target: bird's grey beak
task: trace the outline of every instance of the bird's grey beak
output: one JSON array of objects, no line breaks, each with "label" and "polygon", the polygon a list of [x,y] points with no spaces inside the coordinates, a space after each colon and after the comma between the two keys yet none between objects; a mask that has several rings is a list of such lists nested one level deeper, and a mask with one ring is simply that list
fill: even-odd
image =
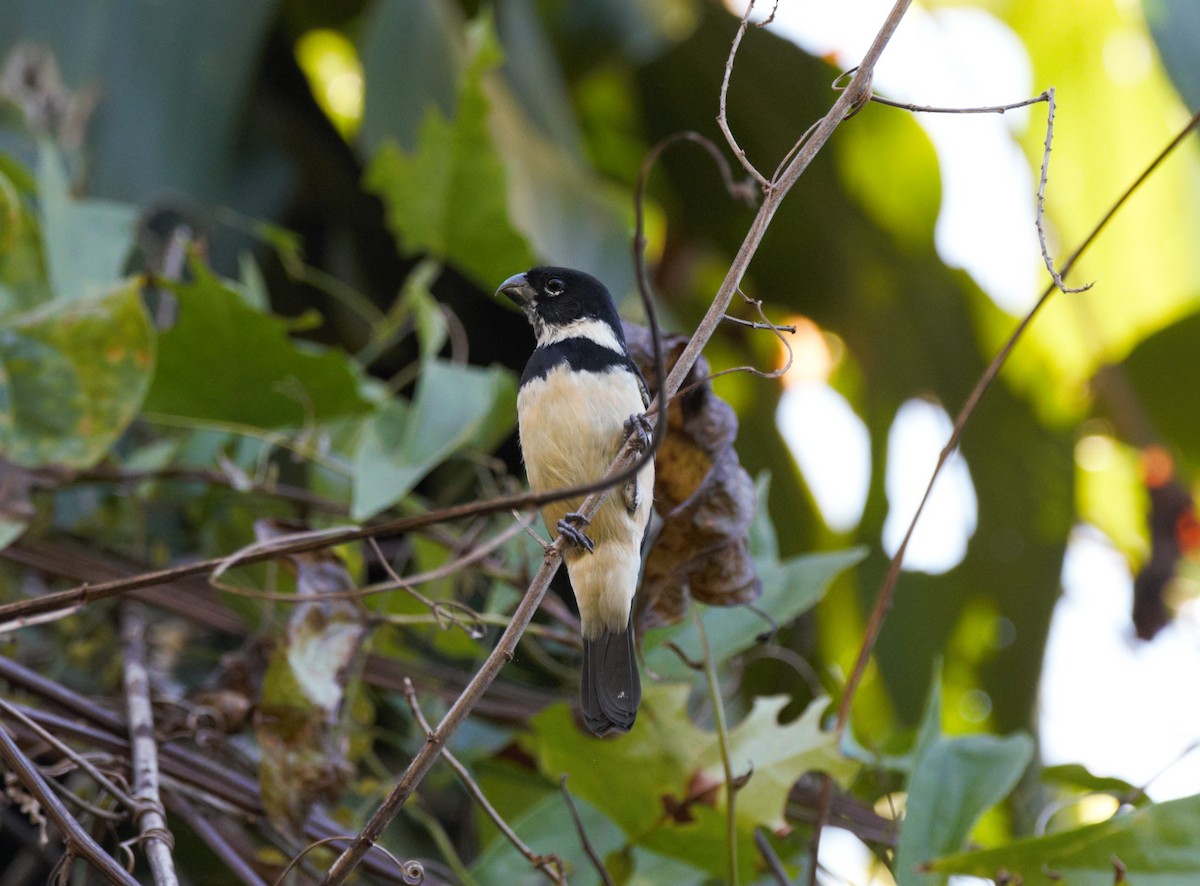
[{"label": "bird's grey beak", "polygon": [[529,283],[524,274],[517,274],[505,280],[497,290],[497,295],[503,294],[522,308],[529,306],[536,295],[535,291]]}]

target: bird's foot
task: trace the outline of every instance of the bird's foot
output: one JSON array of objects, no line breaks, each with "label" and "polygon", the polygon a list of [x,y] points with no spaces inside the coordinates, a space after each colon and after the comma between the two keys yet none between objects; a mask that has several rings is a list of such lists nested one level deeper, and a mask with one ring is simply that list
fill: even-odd
[{"label": "bird's foot", "polygon": [[625,437],[635,439],[638,451],[643,452],[647,450],[652,443],[653,428],[645,412],[630,416],[624,423]]},{"label": "bird's foot", "polygon": [[563,518],[559,520],[556,527],[559,533],[564,536],[573,544],[592,554],[594,548],[594,543],[583,531],[590,521],[582,514],[577,512],[568,512]]}]

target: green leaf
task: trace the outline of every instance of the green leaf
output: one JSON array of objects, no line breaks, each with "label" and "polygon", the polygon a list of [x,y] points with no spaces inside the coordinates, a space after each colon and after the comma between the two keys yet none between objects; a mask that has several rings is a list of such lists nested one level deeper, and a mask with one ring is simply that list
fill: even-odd
[{"label": "green leaf", "polygon": [[[788,695],[755,698],[750,713],[728,734],[733,772],[738,776],[752,770],[750,779],[737,794],[736,811],[742,827],[751,831],[758,825],[777,831],[787,826],[783,813],[787,797],[793,785],[806,772],[817,770],[829,773],[841,784],[847,785],[858,772],[859,764],[840,755],[834,733],[821,730],[821,721],[829,702],[829,698],[818,698],[809,705],[798,719],[786,725],[779,725],[779,715],[792,699]],[[725,780],[718,747],[710,755],[706,770],[713,779]]]},{"label": "green leaf", "polygon": [[[779,624],[785,624],[814,606],[823,596],[834,579],[842,572],[860,562],[867,555],[864,547],[849,550],[802,555],[780,563],[758,563],[759,574],[763,582],[763,594],[755,603],[755,607],[767,613]],[[722,662],[755,644],[759,636],[770,627],[760,616],[742,607],[700,607],[713,655],[717,662]],[[646,662],[649,668],[665,677],[693,679],[695,675],[665,643],[672,642],[693,658],[699,658],[701,648],[694,625],[688,620],[670,628],[648,631],[646,637]]]},{"label": "green leaf", "polygon": [[89,467],[103,457],[136,414],[148,386],[154,360],[154,336],[137,287],[127,286],[98,299],[86,301],[54,301],[31,313],[8,318],[0,324],[0,456],[25,466],[56,465],[77,468]]},{"label": "green leaf", "polygon": [[235,423],[260,428],[303,427],[335,417],[361,413],[369,407],[359,392],[359,376],[352,362],[340,352],[288,339],[288,321],[253,309],[240,294],[201,270],[194,282],[173,288],[179,303],[177,325],[160,335],[158,370],[145,404],[145,411],[206,421]]},{"label": "green leaf", "polygon": [[1115,858],[1127,868],[1126,882],[1140,886],[1194,886],[1200,878],[1200,796],[1194,796],[1149,806],[1094,824],[1044,837],[1019,840],[999,848],[944,857],[931,864],[931,869],[941,874],[967,874],[991,878],[1004,869],[1013,883],[1020,879],[1025,886],[1113,886]]},{"label": "green leaf", "polygon": [[1200,394],[1200,362],[1195,359],[1196,343],[1200,334],[1200,313],[1193,313],[1146,338],[1131,352],[1122,365],[1132,383],[1142,407],[1161,438],[1184,450],[1191,460],[1200,462],[1200,427],[1195,420],[1192,404]]},{"label": "green leaf", "polygon": [[367,87],[363,111],[362,134],[367,148],[373,153],[386,139],[393,139],[407,152],[418,142],[418,129],[429,107],[435,106],[447,117],[452,115],[455,103],[455,88],[466,55],[461,40],[462,20],[457,5],[440,0],[379,0],[371,9],[363,33],[362,59]]},{"label": "green leaf", "polygon": [[[764,476],[757,485],[758,511],[749,531],[752,551],[764,591],[754,606],[768,614],[780,625],[785,624],[811,608],[822,598],[837,575],[860,562],[866,555],[866,548],[808,554],[780,562],[774,533],[767,510],[767,481]],[[759,616],[744,607],[700,607],[714,660],[721,662],[753,645],[769,625]],[[650,670],[668,678],[693,680],[696,674],[666,644],[671,641],[693,659],[699,659],[701,647],[694,624],[688,619],[674,626],[648,631],[644,641],[646,663]]]},{"label": "green leaf", "polygon": [[430,107],[420,128],[416,151],[407,155],[393,141],[383,144],[366,172],[365,185],[380,195],[387,209],[388,222],[407,251],[427,251],[454,264],[487,289],[513,272],[533,264],[533,254],[524,238],[514,228],[508,216],[505,168],[493,145],[488,122],[490,103],[483,87],[486,73],[500,63],[501,53],[489,19],[481,18],[470,27],[470,58],[459,93],[454,119],[449,121],[439,109]]},{"label": "green leaf", "polygon": [[1128,796],[1129,802],[1139,805],[1148,801],[1143,792],[1130,783],[1118,778],[1105,776],[1097,776],[1080,764],[1062,764],[1043,768],[1039,776],[1043,782],[1068,786],[1090,792],[1100,792],[1111,793],[1124,799]]},{"label": "green leaf", "polygon": [[942,882],[939,876],[918,873],[918,866],[932,858],[960,848],[980,816],[1010,792],[1033,757],[1034,743],[1028,735],[1020,732],[1006,737],[979,735],[951,738],[941,734],[940,673],[934,679],[925,716],[918,739],[913,770],[907,786],[906,812],[897,849],[895,871],[899,886],[912,886]]},{"label": "green leaf", "polygon": [[39,198],[43,215],[43,233],[48,273],[52,289],[57,297],[75,300],[89,297],[108,290],[121,275],[132,243],[137,217],[136,207],[105,200],[75,200],[68,194],[68,184],[61,158],[51,143],[44,141],[40,147],[38,175],[39,181]]},{"label": "green leaf", "polygon": [[[718,804],[724,804],[722,787],[710,801],[693,799],[698,785],[724,783],[717,735],[696,726],[687,713],[688,684],[646,684],[637,723],[632,733],[616,739],[598,740],[579,731],[567,705],[553,705],[531,720],[531,750],[542,772],[551,780],[568,773],[572,792],[595,805],[624,830],[630,842],[721,875],[726,873],[725,815]],[[736,776],[753,764],[754,774],[738,795],[739,864],[749,865],[754,858],[753,827],[781,823],[785,795],[799,775],[815,767],[830,772],[841,781],[853,776],[858,765],[838,757],[831,735],[819,731],[819,719],[829,700],[819,698],[798,721],[780,727],[776,720],[786,698],[757,699],[751,714],[729,734]],[[672,816],[669,811],[685,805],[687,809]]]},{"label": "green leaf", "polygon": [[400,500],[434,467],[472,439],[490,415],[508,374],[500,368],[482,368],[431,359],[424,365],[411,406],[400,401],[390,401],[367,421],[355,457],[352,517],[357,520],[366,519]]},{"label": "green leaf", "polygon": [[[544,798],[508,822],[534,852],[558,855],[568,867],[570,883],[578,882],[572,872],[579,874],[579,882],[586,882],[591,869],[580,842],[569,835],[569,812],[558,789],[546,788]],[[544,875],[532,868],[528,860],[518,852],[504,835],[497,833],[472,865],[471,872],[482,884],[540,884],[546,882]],[[625,843],[621,831],[600,811],[585,800],[574,798],[583,825],[594,847],[601,857],[619,849]]]},{"label": "green leaf", "polygon": [[45,271],[37,217],[30,207],[34,184],[24,169],[14,160],[0,153],[0,313],[31,309],[51,298]]}]

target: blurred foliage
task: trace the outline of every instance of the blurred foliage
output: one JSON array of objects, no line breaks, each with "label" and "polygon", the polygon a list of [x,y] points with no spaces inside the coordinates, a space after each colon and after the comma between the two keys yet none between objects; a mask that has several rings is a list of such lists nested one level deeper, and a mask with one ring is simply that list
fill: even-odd
[{"label": "blurred foliage", "polygon": [[[0,21],[0,295],[0,534],[5,602],[59,578],[20,567],[32,545],[83,542],[98,555],[151,566],[227,555],[255,542],[256,521],[287,517],[317,528],[432,510],[520,487],[514,428],[516,380],[533,341],[523,319],[490,295],[497,282],[535,262],[580,266],[603,278],[635,321],[632,187],[647,149],[668,134],[691,129],[722,143],[713,115],[736,18],[709,0],[581,0],[577,2],[404,0],[106,3],[14,0]],[[733,830],[741,882],[773,882],[754,840],[763,831],[790,877],[807,866],[813,811],[798,798],[810,769],[831,774],[837,800],[902,886],[943,882],[945,873],[1020,874],[1026,882],[1112,883],[1114,853],[1136,883],[1195,883],[1196,798],[1155,804],[1079,767],[1037,771],[1029,734],[1067,536],[1078,521],[1097,525],[1137,568],[1149,553],[1142,446],[1167,446],[1185,484],[1200,469],[1195,348],[1200,314],[1200,166],[1193,139],[1148,182],[1072,273],[1093,290],[1052,300],[981,404],[960,444],[978,497],[978,525],[964,560],[942,576],[905,572],[840,748],[830,723],[888,561],[881,547],[888,434],[900,405],[919,396],[956,411],[1015,322],[968,275],[942,262],[933,239],[942,190],[935,147],[911,114],[871,105],[841,127],[779,211],[742,287],[776,322],[801,314],[820,327],[831,353],[821,374],[864,420],[874,457],[864,517],[851,533],[829,531],[775,425],[781,381],[738,372],[712,384],[738,414],[737,456],[760,486],[748,547],[764,589],[756,610],[698,607],[728,713],[731,766],[744,775]],[[489,650],[542,555],[536,541],[515,532],[467,567],[455,560],[513,525],[508,514],[380,541],[388,569],[362,544],[337,549],[332,589],[368,585],[379,592],[364,609],[248,600],[246,591],[296,592],[313,574],[280,565],[237,567],[222,579],[237,588],[159,618],[157,689],[177,700],[218,697],[251,714],[220,741],[258,777],[267,814],[286,830],[325,810],[348,831],[362,823],[424,740],[396,686],[411,675],[431,719],[442,713]],[[727,872],[725,772],[692,619],[644,636],[645,706],[632,735],[601,742],[581,732],[573,712],[579,657],[565,584],[452,745],[500,812],[535,851],[560,855],[575,883],[600,882],[580,844],[558,784],[564,774],[587,834],[619,883],[707,884]],[[1027,51],[1037,89],[1055,85],[1059,105],[1046,213],[1054,254],[1063,257],[1188,117],[1179,96],[1198,101],[1197,12],[1187,0],[957,3],[1001,20]],[[647,218],[656,295],[670,329],[688,334],[707,307],[755,212],[727,199],[709,156],[686,145],[668,152],[651,176]],[[769,170],[829,105],[835,69],[767,29],[748,32],[729,89],[729,121],[747,155]],[[384,842],[400,856],[430,859],[430,877],[510,884],[543,880],[440,767]],[[3,652],[93,696],[114,692],[120,651],[98,603],[69,618],[12,632]],[[726,324],[705,353],[713,368],[780,366],[780,343],[766,331]],[[1101,823],[1056,814],[1049,833],[1032,837],[1038,810],[1102,795],[1137,805]],[[1045,132],[1036,110],[1012,129],[1036,176]],[[186,880],[217,863],[188,836],[177,849]],[[271,876],[279,834],[263,826],[250,844]],[[883,807],[906,792],[899,837]],[[388,572],[437,578],[407,593]],[[104,580],[69,568],[64,554],[61,581]]]}]

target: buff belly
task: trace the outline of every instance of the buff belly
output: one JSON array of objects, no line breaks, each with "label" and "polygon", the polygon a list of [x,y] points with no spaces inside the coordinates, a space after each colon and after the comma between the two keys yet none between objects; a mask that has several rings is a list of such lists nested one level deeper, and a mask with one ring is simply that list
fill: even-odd
[{"label": "buff belly", "polygon": [[[636,378],[623,368],[594,372],[571,371],[565,364],[553,368],[545,377],[529,380],[519,390],[517,405],[521,445],[531,489],[541,491],[600,480],[624,440],[624,420],[645,410]],[[641,542],[650,513],[654,474],[652,461],[638,473],[639,501],[633,514],[628,511],[619,487],[610,491],[586,531],[594,543],[593,554],[574,547],[566,551],[565,560],[581,616],[583,636],[594,639],[604,629],[625,631],[639,575]],[[568,499],[544,507],[541,514],[548,530],[555,535],[559,519],[582,506],[582,499]]]}]

